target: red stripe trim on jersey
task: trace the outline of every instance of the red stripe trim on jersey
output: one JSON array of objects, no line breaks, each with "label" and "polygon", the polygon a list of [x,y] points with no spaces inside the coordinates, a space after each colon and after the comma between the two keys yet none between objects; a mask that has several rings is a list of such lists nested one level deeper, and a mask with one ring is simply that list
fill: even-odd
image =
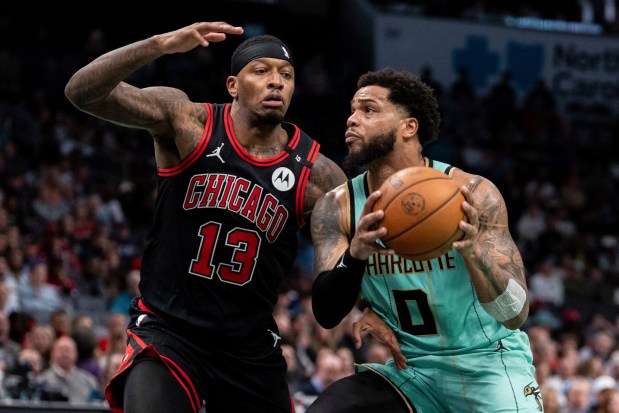
[{"label": "red stripe trim on jersey", "polygon": [[315,161],[319,153],[320,148],[320,144],[319,143],[314,141],[310,150],[308,154],[307,160],[313,164]]},{"label": "red stripe trim on jersey", "polygon": [[296,206],[297,224],[302,227],[305,223],[304,212],[304,204],[306,185],[309,178],[310,172],[310,168],[304,166],[300,175],[299,182],[297,187],[296,202]]},{"label": "red stripe trim on jersey", "polygon": [[291,413],[295,413],[296,412],[294,402],[292,396],[291,394],[290,396],[290,388],[289,391],[289,396],[291,411]]},{"label": "red stripe trim on jersey", "polygon": [[[296,199],[295,203],[296,207],[297,224],[302,227],[306,223],[304,215],[305,210],[304,203],[307,183],[311,174],[311,169],[308,167],[303,167],[299,179],[299,183],[297,187]],[[314,141],[308,153],[307,160],[313,164],[319,153],[320,145],[318,142]]]},{"label": "red stripe trim on jersey", "polygon": [[212,134],[213,124],[213,109],[212,104],[204,103],[207,113],[207,118],[201,139],[196,148],[184,159],[176,166],[169,168],[158,168],[158,176],[172,176],[181,172],[193,163],[197,159],[201,156],[207,146]]},{"label": "red stripe trim on jersey", "polygon": [[[201,406],[200,399],[194,386],[190,379],[187,375],[174,361],[169,358],[162,356],[159,357],[164,361],[172,375],[174,376],[178,383],[182,386],[191,402],[192,408],[197,412]],[[179,374],[183,376],[179,378]]]},{"label": "red stripe trim on jersey", "polygon": [[292,137],[289,142],[288,145],[291,149],[296,149],[300,141],[300,137],[301,135],[300,130],[297,125],[291,124],[294,128],[294,132]]},{"label": "red stripe trim on jersey", "polygon": [[146,312],[151,313],[153,313],[146,305],[143,301],[142,298],[139,298],[137,304],[139,309]]},{"label": "red stripe trim on jersey", "polygon": [[147,347],[146,343],[138,336],[134,333],[128,330],[127,331],[128,335],[130,335],[135,341],[139,346],[140,349],[143,349]]},{"label": "red stripe trim on jersey", "polygon": [[[238,140],[234,130],[232,119],[230,113],[231,105],[229,104],[225,107],[224,114],[224,126],[230,142],[236,153],[245,161],[255,166],[266,167],[274,165],[289,157],[289,152],[283,151],[273,157],[264,159],[257,158],[248,153]],[[298,133],[298,130],[295,134],[295,137]],[[288,146],[290,146],[289,142]]]}]

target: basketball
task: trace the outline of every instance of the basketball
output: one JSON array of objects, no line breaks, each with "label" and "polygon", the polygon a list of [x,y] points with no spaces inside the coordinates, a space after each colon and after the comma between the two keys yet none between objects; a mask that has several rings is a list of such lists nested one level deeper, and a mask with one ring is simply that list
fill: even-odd
[{"label": "basketball", "polygon": [[453,242],[462,238],[464,234],[459,227],[459,221],[467,219],[461,207],[464,197],[461,193],[457,184],[447,175],[435,169],[427,167],[410,167],[396,172],[380,186],[381,196],[374,206],[374,210],[383,209],[385,218],[378,224],[387,228],[387,235],[380,240],[388,247],[392,249],[401,257],[414,260],[426,260],[440,256],[450,250]]}]

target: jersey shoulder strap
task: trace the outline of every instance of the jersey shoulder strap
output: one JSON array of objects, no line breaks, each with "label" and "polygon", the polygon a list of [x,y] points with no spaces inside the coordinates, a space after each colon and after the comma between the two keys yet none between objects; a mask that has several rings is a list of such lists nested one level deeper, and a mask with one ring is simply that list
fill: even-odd
[{"label": "jersey shoulder strap", "polygon": [[431,167],[444,173],[451,177],[453,173],[453,171],[457,168],[449,164],[442,162],[434,160],[428,158],[424,158],[424,163],[425,161],[426,166]]}]

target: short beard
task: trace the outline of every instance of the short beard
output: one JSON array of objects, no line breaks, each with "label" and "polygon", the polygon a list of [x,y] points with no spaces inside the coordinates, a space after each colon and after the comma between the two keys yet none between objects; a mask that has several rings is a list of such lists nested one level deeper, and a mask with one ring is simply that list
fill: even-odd
[{"label": "short beard", "polygon": [[385,134],[375,136],[370,138],[370,143],[364,143],[358,152],[349,152],[343,160],[342,167],[344,171],[350,174],[355,173],[360,167],[369,163],[374,160],[389,154],[393,152],[396,140],[395,130],[392,131]]},{"label": "short beard", "polygon": [[284,120],[284,116],[278,113],[274,112],[269,112],[265,114],[254,114],[254,121],[260,124],[265,125],[271,125],[276,126],[281,124]]}]

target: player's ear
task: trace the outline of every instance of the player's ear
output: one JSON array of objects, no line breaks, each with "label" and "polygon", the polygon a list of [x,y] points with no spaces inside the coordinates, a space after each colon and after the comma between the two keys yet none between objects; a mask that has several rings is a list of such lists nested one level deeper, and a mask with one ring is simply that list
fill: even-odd
[{"label": "player's ear", "polygon": [[236,86],[237,78],[236,76],[230,76],[227,78],[226,85],[229,94],[234,98],[236,98],[238,94]]},{"label": "player's ear", "polygon": [[419,126],[418,121],[415,117],[404,118],[404,131],[403,135],[406,137],[412,137],[417,134],[417,133]]}]

